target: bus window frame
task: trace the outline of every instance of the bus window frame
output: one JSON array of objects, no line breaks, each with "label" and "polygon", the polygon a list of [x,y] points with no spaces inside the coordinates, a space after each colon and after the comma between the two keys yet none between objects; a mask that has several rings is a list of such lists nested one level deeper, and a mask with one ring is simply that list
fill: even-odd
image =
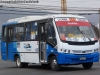
[{"label": "bus window frame", "polygon": [[[47,25],[49,26],[46,27],[47,29],[46,37],[47,35],[46,39],[46,42],[52,46],[53,47],[55,47],[57,44],[56,31],[54,26],[53,19],[49,19]],[[50,30],[53,26],[54,36],[56,36],[51,38],[53,39],[48,39],[48,30],[50,26]],[[55,43],[54,41],[55,39]],[[53,34],[52,35],[53,37]]]},{"label": "bus window frame", "polygon": [[[7,32],[7,26],[2,26],[2,36],[1,40],[5,42],[6,42]],[[6,27],[6,31],[5,33],[5,29]],[[5,34],[6,32],[6,36]],[[5,36],[4,37],[4,35],[5,35]],[[4,40],[4,38],[5,38],[5,39]]]},{"label": "bus window frame", "polygon": [[[13,30],[12,35],[14,34],[14,27],[18,25],[23,24],[24,26],[24,31],[22,32],[17,32],[20,33],[24,33],[24,40],[16,41],[15,41],[12,39],[11,42],[19,42],[30,41],[39,41],[39,35],[40,37],[39,32],[39,25],[38,24],[41,22],[45,22],[49,19],[52,19],[52,23],[53,22],[53,18],[49,18],[47,19],[45,19],[33,21],[24,22],[16,24],[6,25],[7,26],[2,26],[2,28],[5,27],[10,27],[11,25],[12,29],[13,27],[12,32]],[[33,40],[34,39],[26,40],[25,39],[25,32],[26,34],[25,28],[27,23],[34,23],[37,22],[37,35],[37,39]],[[7,41],[5,40],[1,39],[3,40],[1,41]],[[3,29],[2,32],[4,35]],[[13,39],[14,36],[12,36]],[[7,38],[7,33],[6,36]],[[3,39],[3,34],[2,37]]]},{"label": "bus window frame", "polygon": [[[11,26],[12,30],[12,34],[13,34],[13,25],[8,25],[7,28],[7,34],[8,32],[8,28],[10,28]],[[8,35],[10,34],[5,35],[7,36],[6,39],[8,43],[12,42],[12,39],[9,40],[11,41],[8,41]],[[11,36],[9,37],[11,38]],[[12,36],[12,37],[13,37],[14,36]]]},{"label": "bus window frame", "polygon": [[[38,34],[38,31],[37,32],[38,35],[37,35],[38,36],[37,39],[33,40],[33,39],[30,39],[30,40],[25,40],[25,35],[27,31],[25,31],[25,28],[26,28],[26,24],[28,24],[28,23],[34,23],[37,22],[37,24],[38,24],[38,21],[23,22],[23,23],[18,23],[18,24],[15,24],[13,25],[13,30],[15,25],[16,26],[19,25],[20,26],[20,24],[23,24],[24,26],[23,26],[24,27],[24,31],[23,32],[17,32],[17,33],[23,33],[24,34],[24,40],[18,40],[18,42],[23,42],[23,41],[39,41],[39,34]],[[12,40],[12,42],[17,42],[17,41]],[[29,32],[31,32],[31,30]],[[38,27],[38,25],[37,26]],[[13,36],[13,37],[15,37]],[[37,30],[38,30],[38,29]]]},{"label": "bus window frame", "polygon": [[[14,27],[20,26],[20,24],[23,24],[24,25],[24,26],[23,26],[25,30],[25,25],[24,24],[25,23],[17,23],[19,24],[14,24],[13,27],[13,36],[15,34],[22,33],[26,33],[24,31],[22,32],[15,32],[14,34]],[[16,41],[12,40],[12,42],[23,42],[18,40]],[[14,36],[13,37],[14,39]],[[23,39],[23,41],[24,41],[24,40]]]}]

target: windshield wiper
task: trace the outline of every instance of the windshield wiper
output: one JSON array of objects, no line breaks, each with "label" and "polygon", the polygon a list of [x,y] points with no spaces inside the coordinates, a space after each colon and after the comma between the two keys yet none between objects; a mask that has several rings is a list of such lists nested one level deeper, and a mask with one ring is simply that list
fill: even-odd
[{"label": "windshield wiper", "polygon": [[87,35],[82,31],[78,28],[80,27],[77,27],[78,29],[85,38],[86,36],[89,40],[90,42],[91,40],[88,35]]},{"label": "windshield wiper", "polygon": [[80,32],[83,34],[91,41],[91,40],[88,35],[87,35],[82,31]]}]

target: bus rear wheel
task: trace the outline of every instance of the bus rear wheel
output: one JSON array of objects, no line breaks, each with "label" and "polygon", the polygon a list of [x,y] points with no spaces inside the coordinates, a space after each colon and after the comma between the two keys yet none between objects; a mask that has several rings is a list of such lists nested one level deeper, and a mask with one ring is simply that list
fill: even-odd
[{"label": "bus rear wheel", "polygon": [[56,57],[54,56],[52,57],[51,58],[50,65],[51,69],[57,71],[61,70],[61,65],[58,64],[57,61]]},{"label": "bus rear wheel", "polygon": [[28,65],[28,63],[23,63],[20,61],[20,57],[18,55],[16,58],[16,66],[19,68],[27,67]]},{"label": "bus rear wheel", "polygon": [[83,69],[91,69],[93,65],[93,62],[89,62],[91,63],[84,63],[81,65],[85,68]]}]

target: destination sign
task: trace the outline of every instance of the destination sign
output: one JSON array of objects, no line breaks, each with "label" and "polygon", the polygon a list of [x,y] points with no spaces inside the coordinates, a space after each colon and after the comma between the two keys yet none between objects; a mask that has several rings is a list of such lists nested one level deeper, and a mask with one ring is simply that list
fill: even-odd
[{"label": "destination sign", "polygon": [[79,18],[55,18],[56,25],[59,26],[90,26],[90,24],[87,19]]}]

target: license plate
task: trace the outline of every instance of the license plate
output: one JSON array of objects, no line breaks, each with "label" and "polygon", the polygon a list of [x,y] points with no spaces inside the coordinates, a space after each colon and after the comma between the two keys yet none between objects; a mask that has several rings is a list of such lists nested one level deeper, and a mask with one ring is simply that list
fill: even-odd
[{"label": "license plate", "polygon": [[86,60],[86,57],[82,57],[78,60]]}]

